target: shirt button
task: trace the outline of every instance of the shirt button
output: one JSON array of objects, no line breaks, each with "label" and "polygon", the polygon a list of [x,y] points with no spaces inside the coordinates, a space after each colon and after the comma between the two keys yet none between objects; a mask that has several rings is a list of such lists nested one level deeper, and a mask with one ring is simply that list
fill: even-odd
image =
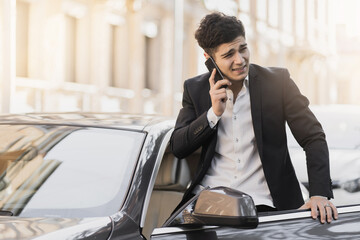
[{"label": "shirt button", "polygon": [[239,141],[237,137],[235,140],[237,143]]},{"label": "shirt button", "polygon": [[236,161],[239,163],[242,161],[239,159]]},{"label": "shirt button", "polygon": [[234,120],[238,119],[236,117],[236,114],[233,118],[234,118]]}]

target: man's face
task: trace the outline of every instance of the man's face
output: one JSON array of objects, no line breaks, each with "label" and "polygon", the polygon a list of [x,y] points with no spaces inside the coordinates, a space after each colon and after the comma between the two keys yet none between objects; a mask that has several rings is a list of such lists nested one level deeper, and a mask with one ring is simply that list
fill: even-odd
[{"label": "man's face", "polygon": [[231,81],[240,81],[244,79],[248,75],[249,69],[249,63],[250,53],[247,47],[246,39],[242,36],[240,36],[236,38],[231,42],[222,44],[217,47],[213,56],[216,63],[224,75]]}]

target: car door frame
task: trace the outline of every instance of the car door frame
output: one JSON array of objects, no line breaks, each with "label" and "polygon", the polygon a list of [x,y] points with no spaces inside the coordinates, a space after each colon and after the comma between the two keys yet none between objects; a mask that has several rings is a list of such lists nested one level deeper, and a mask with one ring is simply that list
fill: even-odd
[{"label": "car door frame", "polygon": [[[237,239],[241,236],[241,239],[250,239],[254,237],[270,237],[269,234],[283,234],[276,237],[290,239],[301,236],[304,239],[318,237],[315,239],[344,239],[344,234],[346,239],[352,238],[356,239],[360,238],[360,229],[355,226],[360,226],[360,204],[357,205],[345,206],[338,207],[339,219],[330,223],[321,224],[319,220],[313,220],[309,210],[295,210],[266,213],[259,216],[259,226],[254,229],[243,229],[226,227],[210,226],[196,227],[192,228],[188,227],[169,227],[155,228],[151,236],[151,239],[161,240],[174,239],[191,239],[197,237],[206,235],[208,239]],[[354,231],[353,226],[359,231]],[[347,233],[345,231],[353,231]],[[284,233],[284,228],[287,230]],[[354,218],[356,221],[352,222]]]}]

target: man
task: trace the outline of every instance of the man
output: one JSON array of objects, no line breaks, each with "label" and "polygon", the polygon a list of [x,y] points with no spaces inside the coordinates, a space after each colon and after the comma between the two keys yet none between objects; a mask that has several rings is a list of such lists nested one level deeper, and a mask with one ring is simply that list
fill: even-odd
[{"label": "man", "polygon": [[[244,28],[241,22],[234,17],[227,16],[221,13],[213,13],[203,17],[195,36],[207,59],[211,56],[225,77],[215,83],[216,68],[211,72],[189,79],[184,83],[183,106],[179,113],[171,140],[171,148],[175,156],[182,159],[202,146],[201,158],[199,165],[191,185],[184,195],[182,204],[205,187],[226,186],[240,190],[251,195],[259,211],[297,209],[311,209],[313,219],[317,218],[319,210],[321,222],[331,222],[332,216],[337,219],[337,209],[328,199],[333,198],[329,168],[329,159],[327,145],[322,127],[308,107],[309,101],[299,91],[286,69],[278,68],[266,68],[249,63],[250,54],[246,41]],[[309,190],[311,198],[305,203],[288,153],[285,126],[286,121],[293,134],[306,153],[309,179]]]}]

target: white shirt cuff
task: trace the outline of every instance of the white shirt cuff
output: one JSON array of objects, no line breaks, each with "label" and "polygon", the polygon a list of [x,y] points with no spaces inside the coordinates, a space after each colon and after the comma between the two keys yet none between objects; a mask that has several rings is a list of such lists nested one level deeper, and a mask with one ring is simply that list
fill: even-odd
[{"label": "white shirt cuff", "polygon": [[209,125],[212,128],[214,128],[219,120],[220,120],[221,117],[218,117],[214,112],[212,108],[212,107],[208,110],[207,115],[207,117]]}]

